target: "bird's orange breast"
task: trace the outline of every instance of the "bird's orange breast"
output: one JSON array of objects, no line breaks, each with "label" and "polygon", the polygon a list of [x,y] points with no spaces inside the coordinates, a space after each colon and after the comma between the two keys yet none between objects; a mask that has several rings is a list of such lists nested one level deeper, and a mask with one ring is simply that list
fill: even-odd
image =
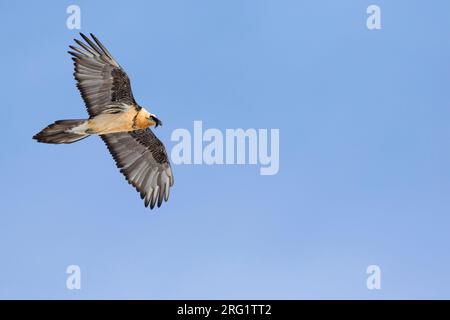
[{"label": "bird's orange breast", "polygon": [[140,129],[145,129],[149,127],[150,125],[150,123],[148,119],[150,115],[145,109],[141,109],[137,114],[134,121],[135,125],[134,123],[135,128]]}]

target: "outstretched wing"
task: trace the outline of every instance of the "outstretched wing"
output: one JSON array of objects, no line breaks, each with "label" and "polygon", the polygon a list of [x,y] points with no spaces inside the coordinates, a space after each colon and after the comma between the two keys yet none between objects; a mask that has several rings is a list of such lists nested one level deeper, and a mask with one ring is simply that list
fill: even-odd
[{"label": "outstretched wing", "polygon": [[115,161],[117,166],[124,175],[129,183],[133,185],[140,194],[141,198],[144,199],[146,208],[150,203],[150,208],[153,209],[156,201],[159,208],[163,200],[167,201],[169,196],[169,191],[174,182],[173,176],[167,154],[163,144],[161,142],[150,129],[122,132],[107,134],[101,136],[107,146]]},{"label": "outstretched wing", "polygon": [[77,86],[86,105],[89,115],[92,117],[107,110],[110,106],[114,104],[119,106],[123,103],[127,105],[136,104],[132,93],[130,81],[126,73],[108,51],[92,33],[91,36],[95,43],[83,34],[79,33],[87,43],[74,39],[74,40],[80,47],[69,46],[73,51],[68,51],[73,57],[75,70],[74,76],[77,81]]}]

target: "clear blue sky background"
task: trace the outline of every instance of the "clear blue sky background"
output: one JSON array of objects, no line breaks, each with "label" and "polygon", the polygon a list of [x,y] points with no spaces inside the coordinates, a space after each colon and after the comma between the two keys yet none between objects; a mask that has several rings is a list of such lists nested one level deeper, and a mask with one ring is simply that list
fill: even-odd
[{"label": "clear blue sky background", "polygon": [[[96,33],[130,75],[136,99],[162,118],[164,126],[155,131],[171,151],[170,133],[177,128],[192,128],[193,120],[202,120],[206,128],[280,128],[280,172],[274,176],[260,176],[258,166],[174,166],[175,182],[170,201],[157,211],[146,210],[137,193],[123,180],[101,140],[93,137],[72,145],[59,146],[38,144],[30,137],[55,119],[86,117],[84,105],[76,89],[67,48],[78,31],[66,29],[66,7],[74,2],[1,2],[1,91],[2,178],[0,185],[0,298],[170,298],[363,298],[450,298],[450,124],[450,1],[240,1],[150,1],[134,2],[78,1],[82,11],[81,31]],[[366,6],[375,3],[382,9],[382,31],[369,31],[366,27]],[[65,288],[67,265],[78,264],[82,271],[82,290],[69,291]],[[382,269],[382,290],[372,292],[366,288],[366,268],[373,263]]]}]

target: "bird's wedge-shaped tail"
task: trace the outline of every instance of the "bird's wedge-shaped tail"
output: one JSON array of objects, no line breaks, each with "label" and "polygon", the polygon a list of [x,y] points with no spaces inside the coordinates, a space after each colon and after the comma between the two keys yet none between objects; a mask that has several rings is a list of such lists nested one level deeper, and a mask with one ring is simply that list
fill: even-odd
[{"label": "bird's wedge-shaped tail", "polygon": [[54,144],[69,144],[80,140],[85,138],[90,135],[83,130],[76,130],[81,128],[86,124],[88,120],[79,119],[75,120],[59,120],[48,126],[41,131],[32,138],[40,142]]}]

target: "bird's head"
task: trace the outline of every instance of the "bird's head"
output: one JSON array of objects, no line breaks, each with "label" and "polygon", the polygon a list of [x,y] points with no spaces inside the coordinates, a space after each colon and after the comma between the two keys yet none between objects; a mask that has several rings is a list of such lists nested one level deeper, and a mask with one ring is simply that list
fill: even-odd
[{"label": "bird's head", "polygon": [[156,126],[154,127],[162,126],[162,122],[161,120],[157,118],[157,116],[153,114],[149,114],[148,121],[149,119],[150,125],[151,126]]}]

